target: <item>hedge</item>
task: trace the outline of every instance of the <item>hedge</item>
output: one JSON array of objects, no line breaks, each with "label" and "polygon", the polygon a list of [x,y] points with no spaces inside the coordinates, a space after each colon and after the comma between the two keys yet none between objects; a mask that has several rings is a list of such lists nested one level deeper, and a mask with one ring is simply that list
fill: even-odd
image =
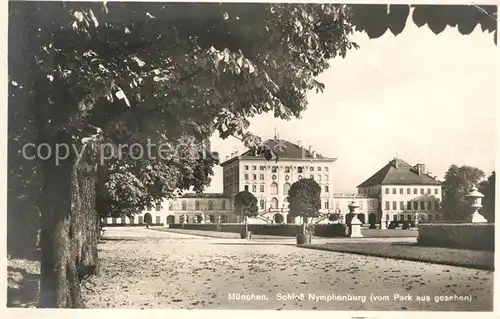
[{"label": "hedge", "polygon": [[467,223],[456,224],[450,223],[441,223],[437,224],[419,224],[419,230],[418,243],[423,246],[429,246],[455,248],[494,251],[494,224],[492,223],[477,224]]},{"label": "hedge", "polygon": [[[253,234],[258,235],[287,236],[295,236],[302,232],[302,225],[298,224],[249,224],[248,228]],[[323,237],[342,237],[346,236],[347,228],[344,224],[318,224],[313,227],[315,227],[314,236]],[[194,230],[217,231],[217,224],[177,224],[169,224],[169,227],[175,229],[189,229]],[[244,224],[237,224],[234,223],[230,224],[219,224],[219,231],[224,232],[239,233],[244,229]]]},{"label": "hedge", "polygon": [[[146,227],[147,225],[148,224],[142,223],[133,223],[135,224],[127,223],[114,223],[116,224],[110,223],[112,224],[101,223],[101,226],[104,227],[138,227],[136,226]],[[164,226],[164,223],[158,223],[160,224],[152,223],[148,225],[150,226]]]}]

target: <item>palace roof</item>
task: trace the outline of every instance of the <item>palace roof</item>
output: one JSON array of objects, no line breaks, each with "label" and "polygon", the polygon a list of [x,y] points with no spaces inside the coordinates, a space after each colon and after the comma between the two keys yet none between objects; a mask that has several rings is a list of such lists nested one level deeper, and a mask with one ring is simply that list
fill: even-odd
[{"label": "palace roof", "polygon": [[[396,158],[391,161],[372,176],[356,187],[366,187],[378,185],[441,185],[441,183],[425,172],[425,166],[421,164],[413,166],[402,160]],[[421,165],[419,174],[419,165]]]}]

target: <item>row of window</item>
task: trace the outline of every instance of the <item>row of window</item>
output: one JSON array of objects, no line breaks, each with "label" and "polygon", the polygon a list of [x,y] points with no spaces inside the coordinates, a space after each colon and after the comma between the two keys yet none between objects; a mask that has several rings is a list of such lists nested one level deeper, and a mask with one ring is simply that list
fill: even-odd
[{"label": "row of window", "polygon": [[[328,167],[323,167],[318,166],[317,168],[316,166],[316,171],[320,172],[323,168],[324,170],[324,171],[328,172]],[[287,166],[284,167],[285,173],[290,173],[291,169],[291,167]],[[271,169],[273,173],[276,173],[278,169],[278,166],[272,166]],[[298,173],[303,173],[304,169],[304,167],[300,166],[297,168]],[[249,165],[245,165],[243,169],[247,171],[250,170],[250,166]],[[266,170],[265,169],[265,166],[259,166],[259,170],[262,171]],[[255,165],[251,166],[251,167],[253,171],[257,170],[257,166]],[[310,167],[309,169],[310,171],[314,171],[314,167]]]},{"label": "row of window", "polygon": [[[271,199],[270,208],[279,208],[278,205],[278,200],[277,198],[273,198]],[[259,206],[262,210],[266,209],[266,201],[263,199],[262,198],[259,202]],[[322,207],[324,209],[329,209],[329,203],[328,201],[324,201]],[[286,208],[288,208],[288,204],[287,203],[283,203],[283,207]]]},{"label": "row of window", "polygon": [[[214,205],[213,201],[208,201],[207,206],[207,210],[214,210]],[[226,207],[226,203],[227,202],[224,201],[220,202],[220,209],[225,211]],[[186,201],[182,201],[181,204],[182,210],[187,210],[187,205]],[[199,201],[195,201],[195,210],[200,210],[200,203]],[[156,204],[155,210],[157,211],[161,211],[161,204]],[[174,210],[173,203],[170,203],[169,208],[170,210]],[[148,207],[147,211],[152,211],[152,207]]]},{"label": "row of window", "polygon": [[[411,188],[407,188],[406,190],[406,194],[410,194],[412,193],[412,189]],[[397,194],[397,188],[392,188],[392,194]],[[399,194],[404,194],[404,188],[399,188]],[[434,189],[434,194],[437,195],[439,194],[439,189],[437,188]],[[423,188],[420,189],[420,194],[424,195],[425,193],[425,189]],[[385,194],[390,194],[390,190],[389,188],[385,188]],[[432,189],[431,188],[427,188],[427,194],[431,194],[432,193]],[[413,194],[418,194],[418,189],[416,188],[413,189]]]},{"label": "row of window", "polygon": [[[265,180],[265,176],[264,174],[260,174],[259,176],[259,180]],[[317,176],[317,180],[320,181],[322,181],[322,175],[318,174]],[[249,180],[249,174],[244,174],[244,180]],[[257,180],[257,174],[252,174],[252,180]],[[326,173],[324,176],[324,181],[328,181],[329,179],[329,177]],[[272,179],[274,180],[278,178],[277,177],[276,175],[272,175]],[[287,175],[286,174],[285,179],[288,180],[290,179],[289,175]],[[302,175],[298,175],[298,180],[302,179]],[[310,179],[314,179],[314,175],[310,175]]]},{"label": "row of window", "polygon": [[[278,193],[278,186],[276,183],[272,183],[271,186],[271,194],[273,195],[277,195]],[[288,182],[283,185],[283,195],[288,195],[291,186]],[[256,194],[257,190],[257,185],[251,185],[251,192]],[[259,185],[259,192],[264,194],[265,190],[265,185]],[[329,193],[329,186],[324,186],[324,191],[325,193]],[[245,185],[244,188],[245,191],[250,191],[250,189],[249,185]]]},{"label": "row of window", "polygon": [[[439,208],[439,202],[437,201],[408,201],[405,207],[405,202],[400,200],[399,205],[399,210],[406,210],[404,209],[411,210],[432,210],[433,202],[434,204],[434,210],[438,210]],[[395,200],[392,203],[392,210],[398,210],[398,204]],[[389,201],[385,201],[385,210],[391,210],[391,206]]]}]

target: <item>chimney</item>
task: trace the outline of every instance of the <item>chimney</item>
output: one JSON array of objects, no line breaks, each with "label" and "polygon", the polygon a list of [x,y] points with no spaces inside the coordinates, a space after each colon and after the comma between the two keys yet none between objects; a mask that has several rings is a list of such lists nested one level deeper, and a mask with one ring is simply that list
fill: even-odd
[{"label": "chimney", "polygon": [[239,154],[239,151],[235,151],[234,154],[236,158]]},{"label": "chimney", "polygon": [[298,144],[299,147],[302,147],[302,142],[299,140],[297,144]]},{"label": "chimney", "polygon": [[229,160],[229,156],[226,156],[226,161]]},{"label": "chimney", "polygon": [[313,149],[312,154],[313,158],[317,158],[316,150],[315,152]]},{"label": "chimney", "polygon": [[399,168],[399,165],[398,158],[396,157],[393,158],[394,167],[397,169]]},{"label": "chimney", "polygon": [[420,163],[416,165],[417,167],[417,171],[418,175],[422,175],[425,174],[425,164],[420,164]]},{"label": "chimney", "polygon": [[230,156],[232,159],[234,156],[234,152],[232,152]]}]

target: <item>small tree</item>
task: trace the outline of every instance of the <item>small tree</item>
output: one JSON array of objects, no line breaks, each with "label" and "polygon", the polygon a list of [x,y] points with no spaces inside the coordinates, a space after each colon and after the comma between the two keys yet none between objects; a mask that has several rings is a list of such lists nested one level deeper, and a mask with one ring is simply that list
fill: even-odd
[{"label": "small tree", "polygon": [[492,173],[487,180],[481,182],[478,187],[480,192],[485,196],[482,202],[483,206],[480,211],[480,214],[488,220],[488,222],[493,223],[495,220],[495,172]]},{"label": "small tree", "polygon": [[253,194],[248,191],[241,191],[237,193],[234,200],[235,214],[239,215],[244,217],[245,225],[245,233],[248,233],[248,217],[254,217],[258,215],[258,200]]},{"label": "small tree", "polygon": [[318,217],[321,206],[321,188],[317,182],[312,179],[302,179],[294,183],[293,183],[289,191],[287,199],[289,203],[289,213],[293,216],[301,216],[303,220],[302,234],[306,235],[307,225],[307,218],[312,217]]}]

